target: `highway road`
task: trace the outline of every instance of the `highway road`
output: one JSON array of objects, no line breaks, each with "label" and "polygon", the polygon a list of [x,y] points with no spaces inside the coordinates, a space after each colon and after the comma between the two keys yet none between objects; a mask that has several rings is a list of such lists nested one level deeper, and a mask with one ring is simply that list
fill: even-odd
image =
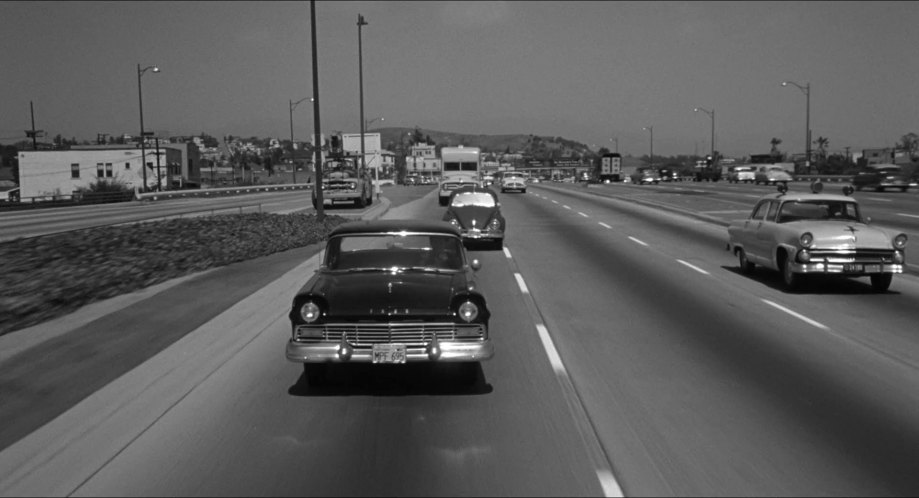
[{"label": "highway road", "polygon": [[[162,289],[45,326],[50,339],[0,359],[1,418],[9,422],[0,435],[0,495],[528,495],[551,496],[592,495],[914,495],[919,488],[919,339],[915,331],[919,282],[913,274],[896,276],[889,292],[875,295],[865,280],[811,283],[802,293],[785,294],[778,275],[760,271],[745,277],[726,248],[725,220],[744,216],[765,187],[691,183],[653,186],[539,184],[526,194],[500,194],[509,227],[504,251],[471,251],[483,264],[478,283],[488,297],[497,352],[474,387],[465,389],[443,370],[340,368],[328,388],[306,388],[299,366],[284,359],[289,299],[315,267],[318,248],[308,248],[206,273]],[[915,195],[857,193],[877,222],[918,233],[913,217]],[[394,203],[386,217],[440,219],[435,191],[395,187],[383,195],[425,194],[419,200]]]}]

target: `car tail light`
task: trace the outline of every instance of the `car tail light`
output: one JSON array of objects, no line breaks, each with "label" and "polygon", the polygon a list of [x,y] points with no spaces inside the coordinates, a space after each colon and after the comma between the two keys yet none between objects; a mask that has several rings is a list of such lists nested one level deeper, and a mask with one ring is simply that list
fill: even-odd
[{"label": "car tail light", "polygon": [[479,314],[479,310],[477,305],[473,302],[468,300],[463,302],[458,306],[457,310],[457,314],[461,320],[468,323],[473,321],[477,318]]},{"label": "car tail light", "polygon": [[899,249],[903,249],[906,247],[908,239],[906,234],[901,233],[896,236],[893,240],[893,244],[895,248]]}]

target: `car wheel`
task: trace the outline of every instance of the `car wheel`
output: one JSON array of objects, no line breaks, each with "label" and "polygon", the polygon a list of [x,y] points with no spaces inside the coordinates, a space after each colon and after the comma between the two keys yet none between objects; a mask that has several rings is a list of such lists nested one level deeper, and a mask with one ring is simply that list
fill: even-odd
[{"label": "car wheel", "polygon": [[889,273],[883,274],[874,274],[870,276],[871,286],[875,292],[884,292],[888,290],[891,284],[893,275]]},{"label": "car wheel", "polygon": [[324,363],[304,363],[303,366],[307,384],[312,387],[318,387],[323,385],[327,382],[328,376],[329,365]]},{"label": "car wheel", "polygon": [[755,265],[748,260],[745,253],[744,249],[739,249],[737,254],[738,254],[739,265],[740,269],[743,274],[749,274],[753,272]]},{"label": "car wheel", "polygon": [[785,287],[788,291],[795,291],[799,287],[803,277],[793,272],[791,263],[787,261],[787,257],[782,259],[781,264],[783,283]]}]

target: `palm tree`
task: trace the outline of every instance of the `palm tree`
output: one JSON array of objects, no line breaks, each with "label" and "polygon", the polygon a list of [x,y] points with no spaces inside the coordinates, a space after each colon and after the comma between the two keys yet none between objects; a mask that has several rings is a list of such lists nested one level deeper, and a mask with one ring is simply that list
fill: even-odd
[{"label": "palm tree", "polygon": [[771,154],[776,155],[780,154],[779,150],[778,149],[778,145],[782,143],[782,140],[777,138],[772,138],[770,142],[772,147],[771,148]]}]

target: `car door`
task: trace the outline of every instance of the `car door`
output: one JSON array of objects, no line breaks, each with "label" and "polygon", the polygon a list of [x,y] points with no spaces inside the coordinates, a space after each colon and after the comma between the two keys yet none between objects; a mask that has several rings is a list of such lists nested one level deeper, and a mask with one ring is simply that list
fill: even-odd
[{"label": "car door", "polygon": [[772,204],[772,200],[762,200],[757,205],[749,218],[745,221],[743,229],[743,238],[744,250],[749,261],[760,264],[770,259],[769,252],[766,246],[764,226],[767,223],[766,218]]}]

